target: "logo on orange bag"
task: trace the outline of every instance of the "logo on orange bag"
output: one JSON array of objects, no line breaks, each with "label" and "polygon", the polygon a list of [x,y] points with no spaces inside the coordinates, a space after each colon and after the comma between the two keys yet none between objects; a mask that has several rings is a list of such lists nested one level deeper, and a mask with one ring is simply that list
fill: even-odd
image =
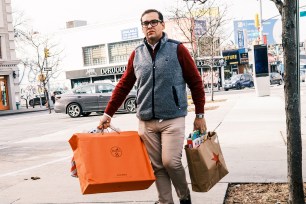
[{"label": "logo on orange bag", "polygon": [[116,146],[114,146],[113,148],[112,146],[110,153],[111,151],[112,156],[117,157],[121,157],[122,155],[122,151],[120,147]]}]

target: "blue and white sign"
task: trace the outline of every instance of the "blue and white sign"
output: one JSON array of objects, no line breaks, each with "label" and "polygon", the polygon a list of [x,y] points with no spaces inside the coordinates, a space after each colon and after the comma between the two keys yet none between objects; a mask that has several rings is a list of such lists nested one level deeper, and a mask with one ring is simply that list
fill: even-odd
[{"label": "blue and white sign", "polygon": [[138,37],[138,29],[136,26],[135,28],[131,28],[127,29],[121,31],[122,40],[126,40],[137,39]]},{"label": "blue and white sign", "polygon": [[206,27],[206,21],[204,20],[195,20],[194,23],[195,21],[195,26],[194,30],[195,34],[196,37],[200,37],[200,36],[204,35],[207,30]]},{"label": "blue and white sign", "polygon": [[[251,43],[258,38],[259,34],[259,32],[257,28],[255,26],[254,20],[240,20],[238,21],[234,21],[234,30],[235,40],[235,44],[239,46],[239,31],[244,30],[245,28],[247,35],[243,37],[247,37],[249,45]],[[262,34],[267,36],[267,43],[270,44],[274,44],[278,43],[275,41],[277,41],[274,37],[276,33],[275,32],[281,33],[281,30],[278,30],[274,27],[276,27],[276,23],[278,19],[268,19],[270,20],[263,21],[263,30]]]},{"label": "blue and white sign", "polygon": [[238,47],[240,48],[244,48],[244,34],[242,30],[239,30],[238,33]]}]

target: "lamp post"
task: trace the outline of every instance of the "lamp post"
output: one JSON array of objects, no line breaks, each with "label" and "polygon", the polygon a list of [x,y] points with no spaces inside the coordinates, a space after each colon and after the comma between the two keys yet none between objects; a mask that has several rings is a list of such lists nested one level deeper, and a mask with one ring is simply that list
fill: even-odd
[{"label": "lamp post", "polygon": [[259,0],[259,20],[260,18],[259,24],[260,22],[259,29],[259,44],[263,44],[263,32],[262,34],[263,30],[263,27],[262,22],[263,24],[262,15],[262,0]]}]

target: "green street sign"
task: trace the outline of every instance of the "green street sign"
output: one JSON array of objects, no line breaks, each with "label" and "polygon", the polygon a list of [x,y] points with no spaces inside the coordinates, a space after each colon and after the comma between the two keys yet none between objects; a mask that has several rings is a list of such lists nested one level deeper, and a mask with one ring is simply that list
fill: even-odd
[{"label": "green street sign", "polygon": [[306,15],[306,11],[301,11],[300,13],[300,17],[305,17]]}]

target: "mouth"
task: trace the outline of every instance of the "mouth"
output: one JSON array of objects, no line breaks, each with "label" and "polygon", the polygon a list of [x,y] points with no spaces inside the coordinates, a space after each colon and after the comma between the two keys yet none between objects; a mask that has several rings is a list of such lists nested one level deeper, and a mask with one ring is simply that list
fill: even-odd
[{"label": "mouth", "polygon": [[152,30],[150,31],[148,31],[147,34],[149,35],[154,33],[154,31]]}]

